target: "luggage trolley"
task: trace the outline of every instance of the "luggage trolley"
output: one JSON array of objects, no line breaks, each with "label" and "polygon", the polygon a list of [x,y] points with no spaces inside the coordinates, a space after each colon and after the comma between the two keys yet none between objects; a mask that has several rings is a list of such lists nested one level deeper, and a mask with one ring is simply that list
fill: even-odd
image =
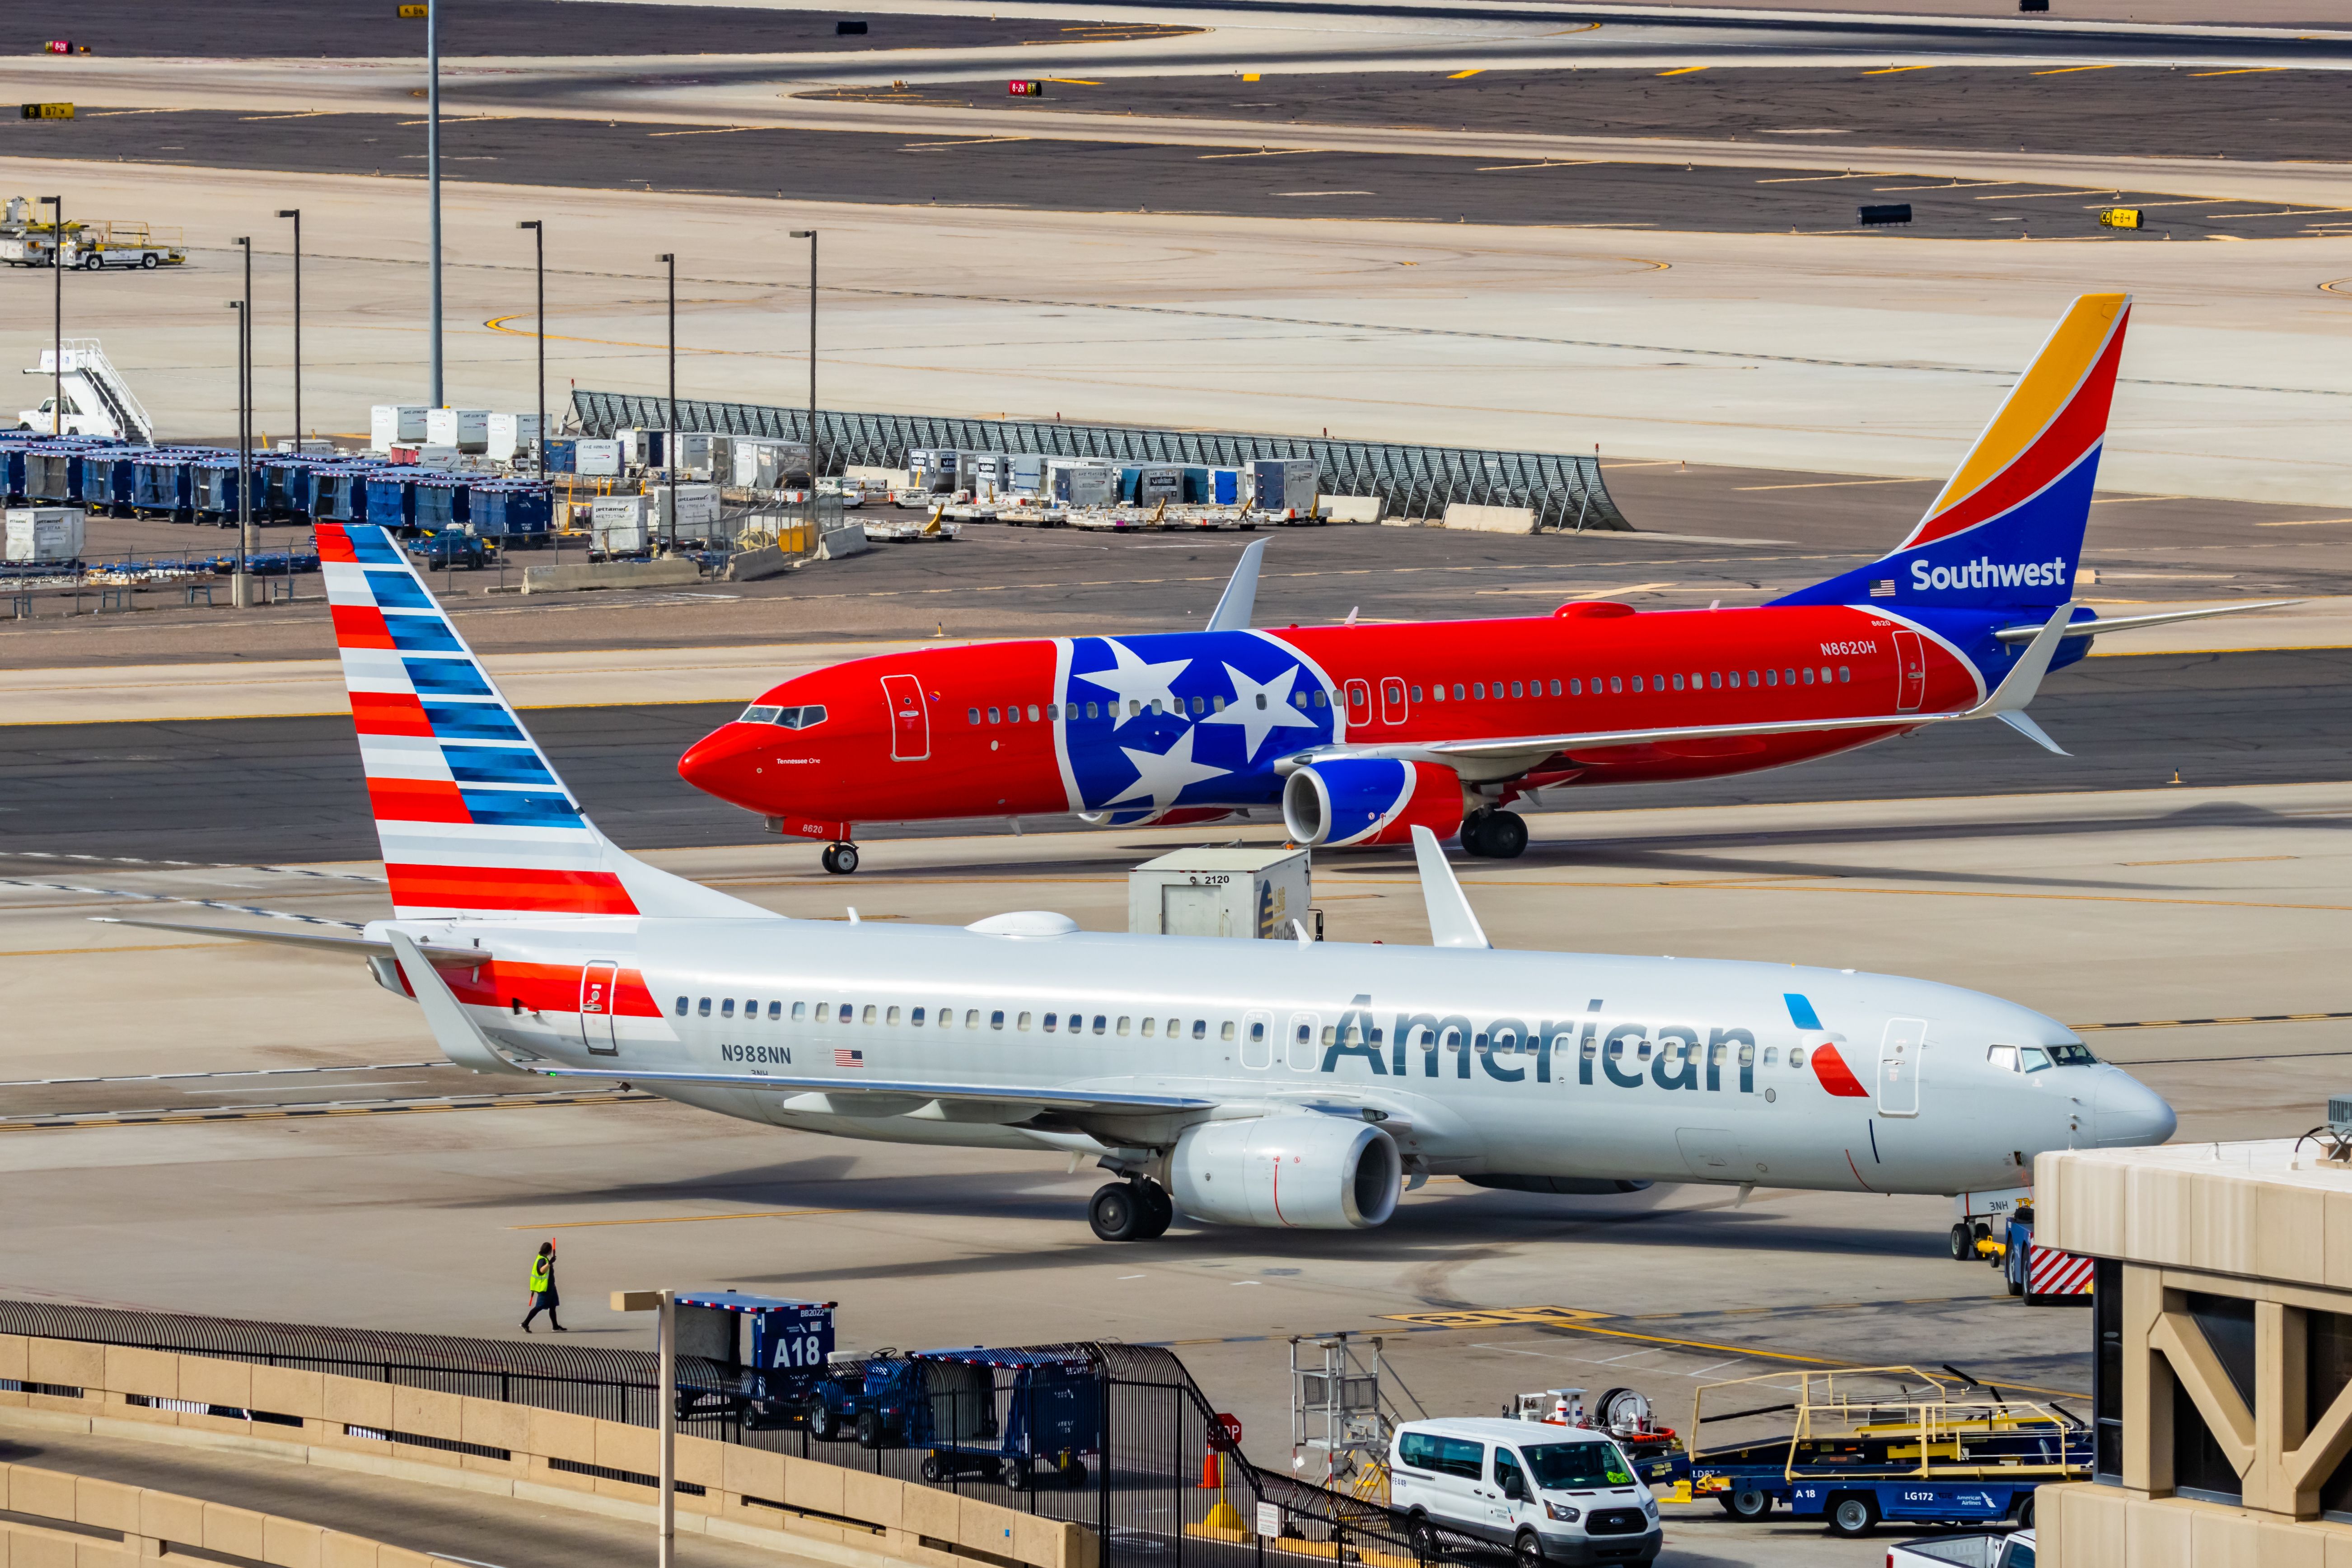
[{"label": "luggage trolley", "polygon": [[826,1407],[811,1427],[821,1439],[853,1429],[861,1447],[926,1448],[920,1468],[923,1479],[934,1483],[955,1476],[995,1474],[1010,1490],[1034,1486],[1043,1468],[1075,1490],[1087,1480],[1087,1457],[1101,1461],[1103,1440],[1103,1377],[1091,1358],[1080,1352],[971,1347],[877,1356],[855,1374],[827,1378],[818,1392]]},{"label": "luggage trolley", "polygon": [[714,1363],[719,1375],[680,1373],[677,1417],[682,1421],[736,1417],[748,1430],[772,1430],[803,1425],[817,1403],[816,1390],[835,1347],[834,1304],[769,1298],[728,1291],[681,1293],[674,1298],[677,1355]]}]

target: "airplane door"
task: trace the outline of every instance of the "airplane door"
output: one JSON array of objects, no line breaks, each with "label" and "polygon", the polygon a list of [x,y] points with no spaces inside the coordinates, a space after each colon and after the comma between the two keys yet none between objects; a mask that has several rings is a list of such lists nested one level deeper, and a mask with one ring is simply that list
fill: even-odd
[{"label": "airplane door", "polygon": [[1392,725],[1403,722],[1408,713],[1407,691],[1405,682],[1401,678],[1384,678],[1381,689],[1381,717],[1383,723]]},{"label": "airplane door", "polygon": [[1893,633],[1898,664],[1899,684],[1897,708],[1898,711],[1916,711],[1922,705],[1925,685],[1925,664],[1922,639],[1916,632],[1897,628]]},{"label": "airplane door", "polygon": [[1881,1115],[1907,1116],[1918,1114],[1918,1085],[1925,1042],[1926,1021],[1913,1018],[1894,1018],[1886,1026],[1880,1052],[1878,1083],[1878,1109]]},{"label": "airplane door", "polygon": [[1262,1070],[1271,1068],[1273,1048],[1273,1023],[1270,1013],[1252,1012],[1244,1016],[1242,1026],[1243,1032],[1241,1064],[1245,1069]]},{"label": "airplane door", "polygon": [[1298,1072],[1314,1072],[1319,1065],[1321,1051],[1318,1039],[1320,1022],[1319,1014],[1303,1012],[1292,1014],[1288,1025],[1286,1041],[1286,1062],[1291,1070]]},{"label": "airplane door", "polygon": [[616,1003],[618,964],[611,961],[595,961],[583,967],[579,1007],[583,1045],[593,1055],[617,1055],[614,1012]]},{"label": "airplane door", "polygon": [[880,679],[890,713],[893,761],[926,761],[929,753],[929,723],[927,708],[919,680],[910,675],[891,675]]},{"label": "airplane door", "polygon": [[1370,692],[1368,683],[1360,679],[1346,681],[1344,689],[1347,704],[1347,721],[1351,728],[1369,724],[1371,717]]}]

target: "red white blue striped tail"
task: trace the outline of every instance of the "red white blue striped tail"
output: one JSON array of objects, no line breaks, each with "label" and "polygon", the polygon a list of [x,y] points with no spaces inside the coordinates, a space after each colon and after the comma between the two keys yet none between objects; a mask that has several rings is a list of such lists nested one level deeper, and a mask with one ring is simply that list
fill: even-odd
[{"label": "red white blue striped tail", "polygon": [[320,524],[317,536],[339,648],[396,915],[402,918],[504,915],[768,917],[763,910],[641,863],[604,839],[585,816],[396,543],[378,526]]}]

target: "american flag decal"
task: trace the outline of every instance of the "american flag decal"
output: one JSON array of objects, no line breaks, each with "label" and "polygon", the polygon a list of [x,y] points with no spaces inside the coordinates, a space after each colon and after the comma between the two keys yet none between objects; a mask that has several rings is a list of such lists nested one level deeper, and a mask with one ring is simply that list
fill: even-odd
[{"label": "american flag decal", "polygon": [[834,1065],[838,1068],[863,1068],[863,1051],[858,1049],[836,1048],[834,1054]]},{"label": "american flag decal", "polygon": [[1894,597],[1896,590],[1896,584],[1895,579],[1878,579],[1871,581],[1868,596],[1874,599]]}]

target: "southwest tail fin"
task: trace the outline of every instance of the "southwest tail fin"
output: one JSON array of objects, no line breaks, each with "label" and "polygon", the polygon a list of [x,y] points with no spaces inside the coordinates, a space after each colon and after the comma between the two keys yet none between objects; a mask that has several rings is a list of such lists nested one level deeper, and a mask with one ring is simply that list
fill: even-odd
[{"label": "southwest tail fin", "polygon": [[768,912],[638,861],[606,840],[589,821],[400,549],[380,527],[320,523],[316,531],[333,623],[395,911],[401,919],[499,914],[741,917]]},{"label": "southwest tail fin", "polygon": [[1880,561],[1782,598],[1780,604],[1840,604],[1879,600],[1911,607],[2055,606],[2071,597],[2130,308],[2126,294],[2094,294],[2077,298],[1910,536]]}]

